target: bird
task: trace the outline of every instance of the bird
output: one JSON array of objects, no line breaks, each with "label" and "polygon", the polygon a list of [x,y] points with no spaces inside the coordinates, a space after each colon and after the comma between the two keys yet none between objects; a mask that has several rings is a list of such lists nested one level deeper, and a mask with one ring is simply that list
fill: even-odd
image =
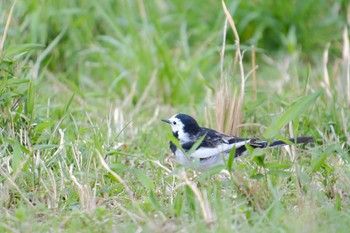
[{"label": "bird", "polygon": [[[297,144],[306,143],[313,143],[313,137],[304,137],[290,138],[288,139],[290,143],[280,140],[276,140],[270,143],[267,141],[263,141],[258,138],[242,138],[233,136],[218,132],[218,131],[200,126],[194,118],[186,114],[180,113],[168,119],[160,119],[164,122],[170,124],[173,136],[175,137],[178,142],[176,146],[173,141],[170,141],[170,149],[175,156],[178,163],[188,167],[193,167],[200,171],[205,171],[215,166],[224,164],[224,160],[227,159],[233,149],[235,149],[235,158],[248,153],[247,145],[254,148],[269,148],[287,145],[293,143]],[[181,145],[181,149],[177,147]],[[192,154],[186,154],[190,152]]]}]

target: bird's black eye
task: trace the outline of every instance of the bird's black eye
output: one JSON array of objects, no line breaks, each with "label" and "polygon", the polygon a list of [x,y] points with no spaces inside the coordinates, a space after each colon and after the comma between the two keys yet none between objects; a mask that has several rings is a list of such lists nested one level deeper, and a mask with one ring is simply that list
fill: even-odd
[{"label": "bird's black eye", "polygon": [[173,124],[176,125],[176,123],[177,122],[173,121]]}]

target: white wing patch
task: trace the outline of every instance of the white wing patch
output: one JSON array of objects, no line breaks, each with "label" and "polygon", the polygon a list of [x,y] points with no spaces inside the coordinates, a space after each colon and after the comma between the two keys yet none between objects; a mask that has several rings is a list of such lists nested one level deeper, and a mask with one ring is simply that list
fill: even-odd
[{"label": "white wing patch", "polygon": [[222,144],[217,147],[213,148],[203,147],[201,147],[196,150],[190,156],[191,159],[200,158],[198,159],[208,158],[212,156],[217,155],[224,152],[228,152],[230,150],[234,147],[238,148],[245,145],[245,143],[249,143],[250,142],[250,138],[249,140],[239,142],[231,144]]}]

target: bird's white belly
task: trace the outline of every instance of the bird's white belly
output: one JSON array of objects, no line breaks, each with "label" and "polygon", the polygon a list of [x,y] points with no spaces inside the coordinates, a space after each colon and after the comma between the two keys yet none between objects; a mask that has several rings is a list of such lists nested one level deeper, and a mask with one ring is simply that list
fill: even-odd
[{"label": "bird's white belly", "polygon": [[246,141],[244,141],[232,144],[222,144],[214,148],[201,147],[194,151],[190,156],[192,158],[201,158],[199,159],[207,158],[220,154],[225,153],[229,153],[230,150],[234,147],[238,148],[245,145],[245,143],[247,143],[250,141],[248,140]]},{"label": "bird's white belly", "polygon": [[186,166],[194,167],[199,170],[205,170],[212,167],[217,165],[224,164],[224,158],[229,156],[230,152],[233,147],[238,148],[245,145],[245,144],[250,142],[250,138],[246,141],[243,141],[231,144],[222,144],[218,146],[213,148],[203,147],[198,148],[191,154],[185,154],[179,149],[176,150],[175,155],[178,162],[183,165]]},{"label": "bird's white belly", "polygon": [[188,156],[178,149],[175,154],[176,160],[181,164],[185,166],[197,168],[195,169],[202,171],[218,165],[224,164],[224,157],[229,155],[230,154],[226,152],[218,153],[209,157],[200,158],[196,158],[192,156]]}]

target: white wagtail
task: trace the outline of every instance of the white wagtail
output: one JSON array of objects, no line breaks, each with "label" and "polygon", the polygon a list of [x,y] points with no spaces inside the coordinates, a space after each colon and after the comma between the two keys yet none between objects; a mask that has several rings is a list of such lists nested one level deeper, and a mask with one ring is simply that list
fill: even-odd
[{"label": "white wagtail", "polygon": [[[178,141],[182,149],[180,149],[170,140],[170,148],[179,163],[186,166],[192,166],[194,161],[198,159],[197,168],[198,170],[202,171],[220,164],[224,164],[224,158],[228,157],[232,149],[235,148],[235,157],[243,155],[247,153],[246,144],[254,148],[269,148],[287,145],[285,141],[277,140],[270,143],[266,141],[261,141],[257,138],[240,138],[224,134],[208,128],[200,127],[194,118],[185,114],[177,114],[168,119],[161,119],[170,125],[174,136]],[[299,137],[297,138],[289,138],[290,143],[313,143],[313,137]],[[198,140],[199,141],[202,140],[198,147],[190,155],[186,155]]]}]

